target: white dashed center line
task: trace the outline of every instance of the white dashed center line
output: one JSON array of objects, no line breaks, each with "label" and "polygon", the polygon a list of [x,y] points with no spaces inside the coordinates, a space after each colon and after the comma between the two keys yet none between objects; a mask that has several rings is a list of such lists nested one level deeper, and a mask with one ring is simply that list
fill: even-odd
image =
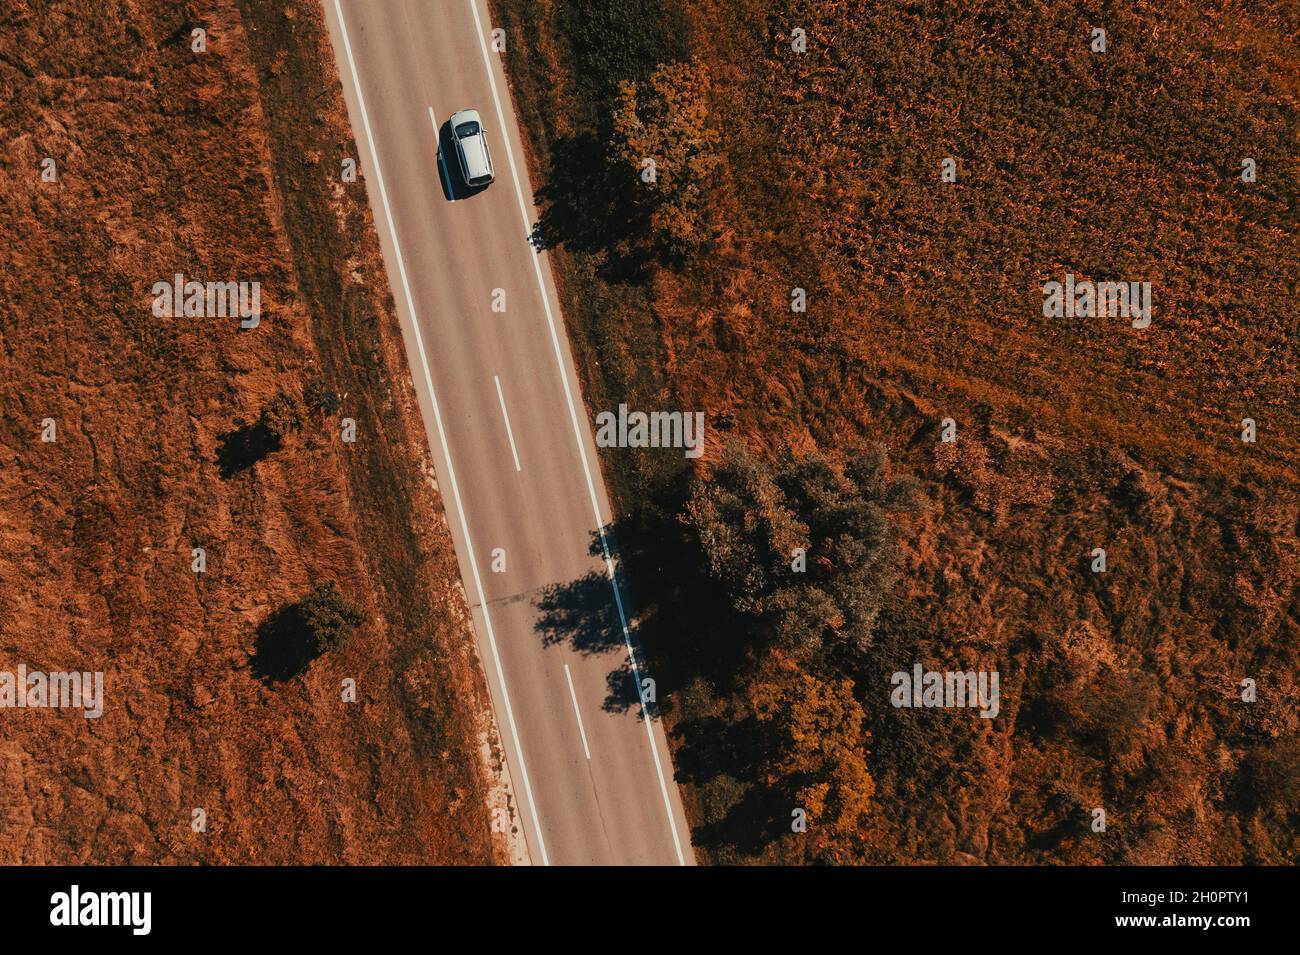
[{"label": "white dashed center line", "polygon": [[494,376],[494,380],[502,411],[506,430],[517,472],[521,471],[521,467],[508,415],[500,382],[498,376]]},{"label": "white dashed center line", "polygon": [[576,716],[586,758],[590,761],[591,757],[587,738],[579,709],[574,686],[568,664],[566,663],[564,667],[572,702]]}]

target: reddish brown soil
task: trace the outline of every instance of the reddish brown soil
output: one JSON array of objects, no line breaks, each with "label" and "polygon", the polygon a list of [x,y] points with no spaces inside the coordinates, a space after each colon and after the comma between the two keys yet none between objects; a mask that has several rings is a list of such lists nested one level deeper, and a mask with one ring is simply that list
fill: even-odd
[{"label": "reddish brown soil", "polygon": [[[513,45],[507,59],[541,193],[555,222],[553,255],[590,407],[705,409],[714,437],[731,432],[770,456],[878,441],[923,485],[929,506],[902,528],[903,581],[882,616],[870,657],[847,668],[873,736],[874,812],[832,857],[888,862],[1295,862],[1300,801],[1300,750],[1290,740],[1300,727],[1300,360],[1295,341],[1297,67],[1300,26],[1294,4],[998,2],[959,6],[836,0],[669,0],[653,7],[626,0],[493,0]],[[615,84],[691,57],[709,66],[726,167],[707,184],[715,240],[704,255],[676,264],[656,261],[614,222],[586,221],[594,202],[579,173],[607,154]],[[662,454],[605,453],[644,629],[672,698],[667,707],[677,746],[726,752],[735,742],[720,731],[746,704],[689,675],[715,635],[695,631],[665,582],[687,477],[708,477],[708,450],[696,475]],[[723,861],[820,859],[810,840],[766,834],[739,813],[761,783],[717,767],[687,788],[697,832],[723,832],[703,852]],[[940,669],[1000,668],[1007,705],[997,721],[943,713],[930,720],[888,706],[889,673],[917,662]],[[1045,320],[1040,283],[1064,273],[1154,282],[1154,325],[1139,335],[1122,320]],[[1089,26],[1105,24],[1112,42],[1104,56],[1088,51]],[[1108,836],[1091,838],[1091,808],[1108,809]],[[958,184],[939,182],[942,157],[959,158]],[[938,442],[940,420],[960,423],[957,446]],[[1239,440],[1241,418],[1260,422],[1258,444]],[[1257,183],[1239,181],[1241,157],[1257,158]],[[790,311],[793,286],[809,290],[807,314]],[[1109,571],[1091,574],[1089,553],[1106,547]],[[1239,682],[1258,680],[1259,701],[1242,703]],[[807,30],[808,53],[791,53],[794,26]]]},{"label": "reddish brown soil", "polygon": [[[0,27],[0,512],[0,669],[104,670],[107,710],[98,721],[68,711],[0,710],[0,838],[12,863],[484,863],[500,857],[484,810],[494,778],[479,753],[492,728],[462,595],[362,183],[339,184],[340,159],[356,155],[318,3],[13,0]],[[367,620],[348,643],[284,682],[259,680],[252,665],[259,625],[321,580],[332,580],[364,609]],[[280,389],[299,394],[317,379],[342,396],[337,416],[312,415],[303,432],[244,471],[223,478],[217,462],[220,439]],[[150,287],[178,271],[196,279],[261,281],[261,327],[242,332],[234,319],[152,317]],[[357,421],[357,443],[339,440],[343,415]],[[207,573],[191,572],[192,547],[207,549]],[[190,50],[192,28],[207,28],[208,52]],[[57,443],[40,442],[40,421],[57,421]],[[341,702],[341,681],[357,680],[358,703]],[[58,182],[40,181],[40,162],[57,161]],[[207,832],[191,829],[194,808],[206,810]]]}]

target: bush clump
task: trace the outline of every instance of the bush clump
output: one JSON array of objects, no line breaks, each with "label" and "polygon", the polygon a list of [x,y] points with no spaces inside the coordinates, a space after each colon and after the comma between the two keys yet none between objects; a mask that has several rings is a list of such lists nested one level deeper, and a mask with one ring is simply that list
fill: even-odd
[{"label": "bush clump", "polygon": [[365,620],[365,614],[338,590],[333,581],[317,585],[298,605],[299,615],[315,642],[318,654],[342,645]]},{"label": "bush clump", "polygon": [[278,442],[283,442],[290,434],[300,432],[304,423],[306,412],[301,399],[287,392],[280,391],[262,407],[258,424]]}]

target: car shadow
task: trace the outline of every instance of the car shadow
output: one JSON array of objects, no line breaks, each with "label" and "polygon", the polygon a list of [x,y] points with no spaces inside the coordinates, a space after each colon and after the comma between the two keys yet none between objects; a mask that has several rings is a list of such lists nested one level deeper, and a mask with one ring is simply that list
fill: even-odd
[{"label": "car shadow", "polygon": [[464,181],[456,151],[456,146],[450,121],[442,123],[438,131],[437,163],[439,172],[439,177],[445,199],[452,202],[469,198],[485,190],[487,186],[472,186]]}]

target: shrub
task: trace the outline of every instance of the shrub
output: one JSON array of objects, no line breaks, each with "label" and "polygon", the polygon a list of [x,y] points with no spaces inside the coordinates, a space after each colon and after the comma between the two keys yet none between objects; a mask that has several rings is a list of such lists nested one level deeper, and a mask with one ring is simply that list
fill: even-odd
[{"label": "shrub", "polygon": [[340,399],[336,391],[328,387],[323,379],[317,379],[308,384],[304,394],[306,406],[313,413],[330,416],[336,414],[340,407]]},{"label": "shrub", "polygon": [[[680,257],[695,251],[710,238],[710,218],[706,190],[722,162],[719,132],[710,125],[710,99],[711,83],[707,67],[697,62],[682,62],[660,65],[646,82],[622,81],[613,113],[613,155],[626,171],[642,204],[648,207],[653,237],[669,255]],[[644,161],[654,160],[653,179],[645,180]]]},{"label": "shrub", "polygon": [[281,391],[264,405],[260,413],[259,424],[277,441],[282,442],[289,434],[300,432],[304,424],[305,410],[301,400],[292,394]]},{"label": "shrub", "polygon": [[1285,738],[1251,752],[1243,762],[1244,773],[1255,805],[1262,809],[1272,809],[1282,814],[1300,812],[1300,740],[1293,738]]},{"label": "shrub", "polygon": [[912,505],[914,485],[891,478],[884,453],[874,450],[852,450],[849,463],[839,470],[818,453],[778,469],[756,458],[743,445],[733,442],[725,448],[723,461],[710,480],[695,482],[685,514],[702,550],[706,572],[721,586],[739,619],[735,626],[758,636],[761,644],[783,648],[802,664],[824,661],[830,650],[840,646],[860,650],[869,645],[881,602],[898,575],[895,536],[887,515],[893,510]]},{"label": "shrub", "polygon": [[758,683],[750,694],[756,718],[767,730],[771,755],[766,768],[807,812],[809,819],[834,834],[854,833],[876,787],[867,769],[865,739],[861,729],[865,714],[853,695],[852,683],[846,679],[825,682],[807,674],[785,672],[778,683]]},{"label": "shrub", "polygon": [[299,615],[315,641],[318,653],[341,646],[366,619],[363,612],[339,592],[334,582],[330,581],[316,586],[298,605]]}]

